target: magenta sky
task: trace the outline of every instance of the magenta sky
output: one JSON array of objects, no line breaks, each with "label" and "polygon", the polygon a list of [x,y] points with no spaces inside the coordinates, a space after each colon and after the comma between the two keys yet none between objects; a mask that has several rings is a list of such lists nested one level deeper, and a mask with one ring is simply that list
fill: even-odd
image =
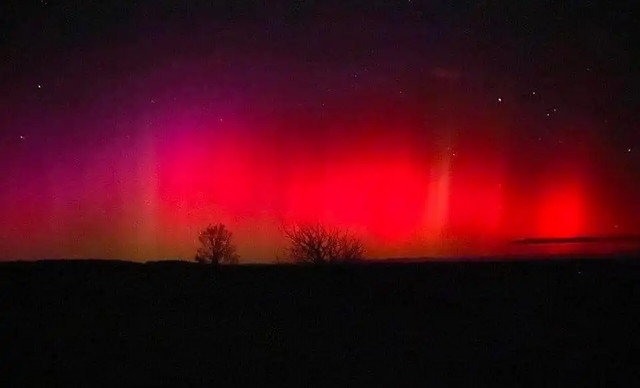
[{"label": "magenta sky", "polygon": [[[269,10],[226,11],[232,21],[202,16],[196,11],[179,10],[165,17],[162,11],[138,20],[143,8],[124,8],[84,32],[60,30],[58,18],[66,11],[58,9],[34,16],[42,24],[8,24],[8,47],[31,43],[24,51],[11,54],[2,66],[0,136],[0,260],[64,257],[128,258],[138,260],[193,257],[198,231],[210,222],[225,222],[234,233],[243,260],[271,261],[280,251],[282,223],[316,221],[347,228],[362,237],[371,257],[500,254],[516,249],[507,243],[516,238],[638,234],[640,217],[638,173],[640,146],[633,122],[635,102],[623,85],[638,81],[628,77],[624,38],[602,32],[615,63],[595,47],[570,44],[583,38],[583,31],[572,25],[535,23],[536,37],[469,9],[454,18],[439,4],[434,21],[426,23],[409,8],[363,10],[347,8],[310,9],[302,23],[282,22],[282,7]],[[89,7],[77,13],[97,18],[96,9]],[[36,44],[33,35],[48,38]],[[86,25],[79,15],[75,27]]]}]

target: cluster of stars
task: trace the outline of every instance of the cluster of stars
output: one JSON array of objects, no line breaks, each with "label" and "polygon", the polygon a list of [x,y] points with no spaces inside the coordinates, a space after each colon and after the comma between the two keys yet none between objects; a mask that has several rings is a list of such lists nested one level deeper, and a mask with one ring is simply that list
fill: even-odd
[{"label": "cluster of stars", "polygon": [[[558,113],[559,111],[558,107],[553,107],[545,113],[545,117],[547,118],[551,118],[553,114]],[[625,149],[625,153],[631,153],[632,151],[632,147],[629,147]],[[499,103],[503,103],[503,100],[504,101],[502,97],[497,97],[497,102]],[[538,95],[537,91],[534,90],[529,93],[533,96],[534,96]],[[544,138],[541,136],[537,136],[537,141],[541,142]],[[558,139],[556,143],[558,144],[562,144],[565,142],[561,139]],[[606,126],[608,122],[605,118],[604,122],[605,126]],[[455,153],[451,155],[455,156]],[[590,71],[589,67],[587,70]]]}]

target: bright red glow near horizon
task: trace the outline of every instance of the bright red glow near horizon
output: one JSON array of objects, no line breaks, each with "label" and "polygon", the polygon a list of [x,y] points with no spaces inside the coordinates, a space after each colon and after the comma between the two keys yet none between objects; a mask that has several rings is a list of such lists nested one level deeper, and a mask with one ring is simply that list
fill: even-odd
[{"label": "bright red glow near horizon", "polygon": [[[369,257],[501,255],[524,248],[510,242],[525,238],[560,238],[640,234],[639,141],[629,101],[617,107],[614,96],[627,97],[617,76],[605,88],[600,79],[622,71],[581,65],[587,61],[565,56],[565,44],[488,44],[499,37],[518,40],[519,34],[487,34],[461,39],[457,31],[476,31],[465,25],[441,30],[410,13],[399,19],[357,12],[343,20],[326,11],[300,24],[256,18],[238,23],[206,17],[201,26],[152,24],[140,30],[143,37],[110,43],[96,35],[90,50],[60,41],[49,57],[34,51],[48,62],[23,71],[16,64],[36,63],[28,56],[8,67],[0,115],[0,215],[0,260],[44,258],[116,258],[140,260],[194,257],[199,231],[210,223],[224,223],[231,230],[243,261],[272,261],[283,249],[282,226],[293,223],[316,222],[352,231],[363,240]],[[522,63],[532,47],[545,48],[535,56],[544,62]],[[505,46],[519,53],[501,52]]]},{"label": "bright red glow near horizon", "polygon": [[588,210],[585,202],[585,194],[579,187],[573,186],[566,186],[562,183],[555,187],[548,188],[541,201],[538,219],[538,235],[546,237],[567,237],[583,235],[586,231],[586,215]]},{"label": "bright red glow near horizon", "polygon": [[[571,237],[587,232],[587,214],[591,211],[581,185],[541,178],[530,184],[535,194],[516,194],[510,191],[514,186],[501,149],[486,147],[474,151],[473,145],[441,146],[430,144],[428,136],[388,140],[401,130],[358,128],[346,136],[308,139],[296,137],[285,139],[254,131],[250,134],[240,128],[223,134],[205,129],[175,132],[153,143],[156,188],[149,191],[158,207],[156,233],[162,235],[161,244],[174,244],[179,255],[188,254],[198,229],[210,222],[225,222],[235,231],[239,246],[245,255],[258,258],[275,256],[281,243],[279,228],[286,224],[297,222],[318,222],[350,230],[363,238],[371,256],[400,255],[451,255],[495,252],[498,246],[514,239],[528,236]],[[364,141],[358,136],[368,136]]]},{"label": "bright red glow near horizon", "polygon": [[[209,223],[224,222],[234,233],[241,255],[249,260],[271,260],[282,247],[281,226],[292,223],[317,222],[349,230],[363,239],[370,257],[501,254],[508,242],[521,237],[570,237],[599,232],[589,198],[592,193],[579,179],[586,162],[574,156],[570,173],[549,170],[522,181],[522,172],[509,163],[504,147],[471,138],[464,143],[433,141],[447,136],[434,131],[421,135],[407,127],[366,123],[342,133],[328,130],[326,136],[309,137],[251,128],[236,122],[198,123],[167,120],[161,137],[143,133],[126,158],[117,150],[122,146],[116,141],[99,155],[76,155],[85,167],[77,171],[64,162],[50,171],[58,171],[58,179],[43,184],[43,191],[21,197],[17,191],[4,193],[1,204],[9,216],[0,227],[7,238],[36,234],[43,224],[49,233],[42,238],[41,252],[56,252],[59,257],[132,257],[136,259],[171,257],[190,258],[195,248],[197,232]],[[8,204],[17,197],[24,205],[14,208]]]}]

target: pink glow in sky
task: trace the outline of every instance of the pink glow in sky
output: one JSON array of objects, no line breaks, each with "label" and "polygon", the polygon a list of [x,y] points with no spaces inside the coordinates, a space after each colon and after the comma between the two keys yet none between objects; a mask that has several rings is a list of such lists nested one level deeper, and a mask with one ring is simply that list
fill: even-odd
[{"label": "pink glow in sky", "polygon": [[[277,129],[267,117],[260,128],[253,119],[230,113],[196,119],[178,112],[157,116],[150,125],[143,117],[127,121],[131,128],[108,138],[83,139],[80,131],[76,140],[94,144],[71,153],[73,142],[48,149],[44,155],[24,145],[17,162],[8,169],[13,185],[6,185],[0,198],[2,243],[6,257],[92,257],[148,259],[157,258],[190,258],[195,250],[197,231],[211,222],[225,222],[234,232],[240,253],[246,260],[269,261],[283,248],[279,228],[290,222],[319,222],[349,229],[362,238],[371,257],[481,254],[504,253],[506,242],[523,237],[568,237],[590,233],[609,233],[611,226],[596,223],[601,207],[596,207],[597,189],[590,185],[588,156],[573,156],[567,168],[545,168],[543,163],[529,160],[524,164],[504,145],[509,142],[486,119],[475,122],[454,123],[451,128],[426,128],[423,134],[405,120],[384,120],[367,110],[362,120],[327,120],[319,133],[296,132],[293,128],[308,120],[303,116],[292,117],[291,128]],[[476,127],[462,141],[451,136],[466,125]],[[545,158],[558,158],[557,166],[568,160],[565,153],[545,153]],[[523,164],[534,171],[524,180]]]},{"label": "pink glow in sky", "polygon": [[[350,230],[363,239],[369,257],[491,255],[512,253],[511,241],[521,238],[640,234],[637,132],[616,130],[628,125],[629,111],[607,103],[625,95],[622,86],[606,74],[607,67],[583,66],[579,52],[568,51],[564,40],[524,45],[515,34],[466,35],[468,20],[455,18],[426,24],[398,10],[398,19],[355,13],[359,23],[320,12],[305,23],[287,25],[274,9],[272,14],[234,22],[194,16],[193,23],[153,24],[132,25],[130,31],[116,23],[106,32],[76,40],[54,35],[44,55],[35,41],[7,61],[0,96],[0,259],[67,258],[93,257],[143,260],[194,257],[198,232],[209,223],[224,223],[233,231],[242,261],[271,261],[282,252],[281,226],[295,222],[318,222]],[[529,61],[533,49],[540,50],[539,62]]]}]

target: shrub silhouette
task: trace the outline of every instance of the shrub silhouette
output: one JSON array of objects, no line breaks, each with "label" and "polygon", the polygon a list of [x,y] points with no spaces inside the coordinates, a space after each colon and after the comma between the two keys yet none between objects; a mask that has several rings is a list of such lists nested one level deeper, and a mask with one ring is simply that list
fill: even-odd
[{"label": "shrub silhouette", "polygon": [[295,225],[283,228],[285,236],[289,241],[289,245],[287,249],[287,254],[288,258],[298,263],[322,264],[326,263],[349,262],[357,261],[362,259],[364,251],[360,240],[347,232],[332,228],[327,228],[320,224],[311,224]]},{"label": "shrub silhouette", "polygon": [[196,262],[216,265],[219,264],[237,264],[239,256],[236,253],[236,248],[232,243],[232,233],[228,230],[224,224],[217,224],[215,225],[210,225],[201,232],[198,238],[202,246],[197,251],[195,258]]}]

